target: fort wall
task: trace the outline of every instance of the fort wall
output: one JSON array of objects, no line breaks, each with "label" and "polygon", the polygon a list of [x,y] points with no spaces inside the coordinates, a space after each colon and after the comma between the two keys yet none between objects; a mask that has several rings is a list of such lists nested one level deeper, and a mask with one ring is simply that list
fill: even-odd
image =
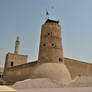
[{"label": "fort wall", "polygon": [[[4,74],[4,80],[8,81],[9,82],[14,82],[19,81],[30,78],[31,75],[32,77],[31,73],[34,72],[35,67],[38,67],[36,66],[40,64],[37,64],[37,61],[35,62],[32,63],[32,62],[25,64],[20,65],[9,68],[7,70]],[[71,75],[71,76],[73,80],[76,76],[80,76],[84,75],[88,76],[92,76],[92,64],[87,63],[83,62],[81,62],[77,60],[66,58],[64,58],[64,62],[68,69]]]},{"label": "fort wall", "polygon": [[87,63],[83,62],[81,62],[77,60],[66,58],[64,58],[64,62],[68,69],[71,75],[71,76],[73,80],[76,76],[80,76],[84,75],[88,76],[92,76],[92,64]]},{"label": "fort wall", "polygon": [[34,66],[35,68],[37,64],[36,60],[35,62],[32,63],[32,62],[25,64],[20,65],[8,68],[7,69],[4,73],[4,78],[3,79],[9,83],[13,83],[17,81],[22,81],[20,80],[28,79],[30,75],[34,68]]}]

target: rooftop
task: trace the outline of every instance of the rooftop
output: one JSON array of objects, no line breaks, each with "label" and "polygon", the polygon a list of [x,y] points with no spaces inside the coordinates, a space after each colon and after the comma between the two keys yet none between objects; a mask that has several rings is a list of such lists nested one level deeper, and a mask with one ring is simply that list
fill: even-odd
[{"label": "rooftop", "polygon": [[58,25],[59,21],[51,20],[52,19],[47,19],[45,23],[57,23]]}]

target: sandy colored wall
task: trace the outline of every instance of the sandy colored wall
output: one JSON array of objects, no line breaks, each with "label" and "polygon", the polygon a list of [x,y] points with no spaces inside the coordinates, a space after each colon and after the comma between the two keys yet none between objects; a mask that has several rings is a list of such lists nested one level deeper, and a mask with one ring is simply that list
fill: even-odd
[{"label": "sandy colored wall", "polygon": [[[7,70],[4,74],[4,80],[7,80],[9,82],[13,82],[22,80],[26,79],[30,77],[30,74],[32,77],[31,72],[33,72],[35,67],[37,67],[38,63],[37,65],[37,62],[33,62],[35,63],[29,63],[21,65],[15,66],[16,67],[8,68]],[[76,76],[87,75],[92,76],[92,64],[90,64],[86,63],[71,59],[67,58],[64,58],[65,65],[66,65],[71,75],[71,76],[73,80]]]},{"label": "sandy colored wall", "polygon": [[28,79],[30,75],[33,70],[33,67],[36,67],[37,63],[38,62],[33,62],[35,63],[29,63],[21,65],[16,66],[11,68],[8,68],[4,73],[4,80],[10,83],[22,80],[27,79]]},{"label": "sandy colored wall", "polygon": [[72,78],[75,78],[76,76],[87,75],[92,76],[92,64],[84,63],[85,62],[80,62],[80,61],[67,58],[64,58],[64,62],[67,67],[69,70]]},{"label": "sandy colored wall", "polygon": [[22,55],[10,53],[9,52],[6,56],[6,60],[5,65],[6,68],[11,67],[12,67],[11,64],[11,62],[13,62],[13,66],[15,66],[27,63],[27,55]]}]

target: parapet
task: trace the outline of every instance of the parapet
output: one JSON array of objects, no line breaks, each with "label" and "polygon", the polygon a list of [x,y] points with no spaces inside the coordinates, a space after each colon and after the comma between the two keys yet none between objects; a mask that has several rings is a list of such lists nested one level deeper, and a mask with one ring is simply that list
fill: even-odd
[{"label": "parapet", "polygon": [[57,23],[58,25],[59,21],[51,20],[52,19],[47,19],[45,23]]}]

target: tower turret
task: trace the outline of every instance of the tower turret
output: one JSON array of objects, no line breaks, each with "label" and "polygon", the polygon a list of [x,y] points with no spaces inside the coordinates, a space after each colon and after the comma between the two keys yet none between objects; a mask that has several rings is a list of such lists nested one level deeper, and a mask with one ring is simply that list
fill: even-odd
[{"label": "tower turret", "polygon": [[17,35],[17,39],[15,43],[15,49],[14,54],[18,54],[19,50],[20,41],[20,37],[18,36]]},{"label": "tower turret", "polygon": [[61,27],[59,23],[59,21],[56,21],[48,19],[47,20],[45,23],[45,24],[42,25],[41,34],[40,46],[39,51],[39,57],[38,55],[39,62],[49,62],[47,63],[51,62],[49,63],[54,62],[55,63],[60,62],[64,62],[63,51],[62,42],[61,31]]}]

